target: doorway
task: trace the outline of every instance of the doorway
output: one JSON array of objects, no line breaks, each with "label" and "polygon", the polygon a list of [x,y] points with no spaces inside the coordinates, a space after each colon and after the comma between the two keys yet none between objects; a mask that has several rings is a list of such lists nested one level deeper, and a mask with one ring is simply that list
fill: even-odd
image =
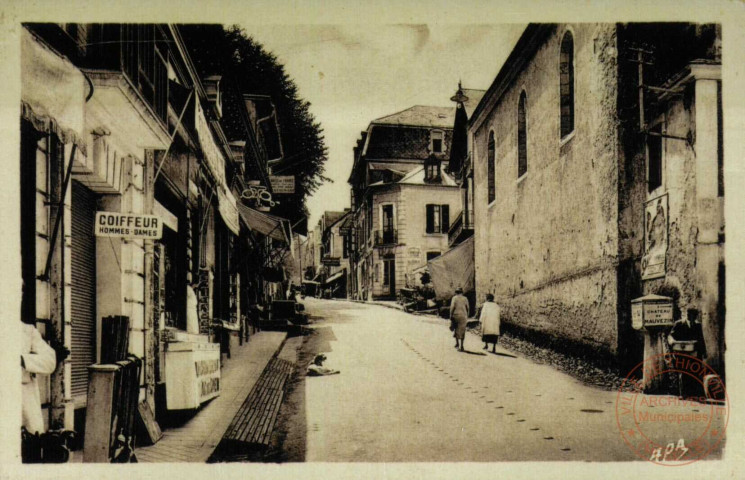
[{"label": "doorway", "polygon": [[391,296],[396,296],[396,279],[395,268],[395,257],[389,257],[383,259],[383,285],[384,295]]}]

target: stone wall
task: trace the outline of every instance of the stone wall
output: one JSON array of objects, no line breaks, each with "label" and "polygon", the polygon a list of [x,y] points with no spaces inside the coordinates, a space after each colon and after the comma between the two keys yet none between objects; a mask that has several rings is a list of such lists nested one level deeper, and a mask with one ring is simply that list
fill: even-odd
[{"label": "stone wall", "polygon": [[[493,108],[475,119],[469,134],[474,154],[476,241],[475,246],[476,278],[478,301],[482,302],[486,294],[492,292],[502,306],[506,322],[571,340],[611,353],[617,352],[617,281],[616,270],[618,246],[618,147],[616,106],[617,92],[617,51],[614,25],[577,24],[558,26],[511,82]],[[571,31],[574,39],[575,105],[575,130],[564,139],[560,139],[559,82],[559,55],[561,39],[566,31]],[[517,178],[517,110],[519,96],[524,89],[527,97],[527,174]],[[490,131],[494,131],[496,147],[496,201],[487,205],[487,140]]]}]

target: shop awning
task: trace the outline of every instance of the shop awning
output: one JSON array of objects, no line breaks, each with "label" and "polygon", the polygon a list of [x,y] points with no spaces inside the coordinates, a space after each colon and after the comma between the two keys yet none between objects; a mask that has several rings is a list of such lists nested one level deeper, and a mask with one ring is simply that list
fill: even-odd
[{"label": "shop awning", "polygon": [[223,220],[227,227],[236,235],[240,235],[239,214],[237,208],[237,203],[235,198],[230,191],[221,186],[217,187],[218,193],[218,209]]},{"label": "shop awning", "polygon": [[344,276],[346,271],[342,270],[332,275],[326,279],[325,284],[329,284],[334,282],[340,279]]},{"label": "shop awning", "polygon": [[289,221],[285,219],[257,211],[238,202],[237,205],[239,214],[248,228],[260,234],[285,243],[290,244],[290,240],[288,236],[290,229]]},{"label": "shop awning", "polygon": [[428,262],[428,268],[433,286],[438,300],[446,300],[452,297],[456,288],[461,286],[465,293],[474,289],[474,236],[470,238],[438,257]]},{"label": "shop awning", "polygon": [[31,122],[38,131],[56,134],[63,143],[75,143],[78,147],[78,154],[87,155],[84,128],[84,99],[89,90],[83,75],[73,64],[41,43],[26,28],[21,28],[21,67],[21,111],[23,118]]}]

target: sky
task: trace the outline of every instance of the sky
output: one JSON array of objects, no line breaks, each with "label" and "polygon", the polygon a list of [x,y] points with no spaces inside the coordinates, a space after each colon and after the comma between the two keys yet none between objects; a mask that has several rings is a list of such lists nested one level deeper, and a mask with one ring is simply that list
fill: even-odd
[{"label": "sky", "polygon": [[341,210],[350,204],[350,188],[347,182],[353,162],[353,146],[372,120],[418,105],[455,106],[450,100],[460,80],[465,88],[488,89],[524,28],[523,24],[463,25],[253,25],[242,26],[246,33],[276,55],[298,87],[299,96],[311,103],[311,112],[322,125],[328,152],[325,175],[334,181],[324,184],[307,202],[311,214],[309,228],[314,227],[325,210]]}]

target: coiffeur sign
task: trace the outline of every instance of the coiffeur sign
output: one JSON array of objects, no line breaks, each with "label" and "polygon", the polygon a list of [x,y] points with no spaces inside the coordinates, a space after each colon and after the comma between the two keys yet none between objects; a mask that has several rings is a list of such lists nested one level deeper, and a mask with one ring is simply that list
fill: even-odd
[{"label": "coiffeur sign", "polygon": [[136,239],[160,239],[162,236],[162,222],[160,218],[154,215],[134,214],[100,211],[96,213],[95,224],[95,236],[106,237],[112,237]]}]

